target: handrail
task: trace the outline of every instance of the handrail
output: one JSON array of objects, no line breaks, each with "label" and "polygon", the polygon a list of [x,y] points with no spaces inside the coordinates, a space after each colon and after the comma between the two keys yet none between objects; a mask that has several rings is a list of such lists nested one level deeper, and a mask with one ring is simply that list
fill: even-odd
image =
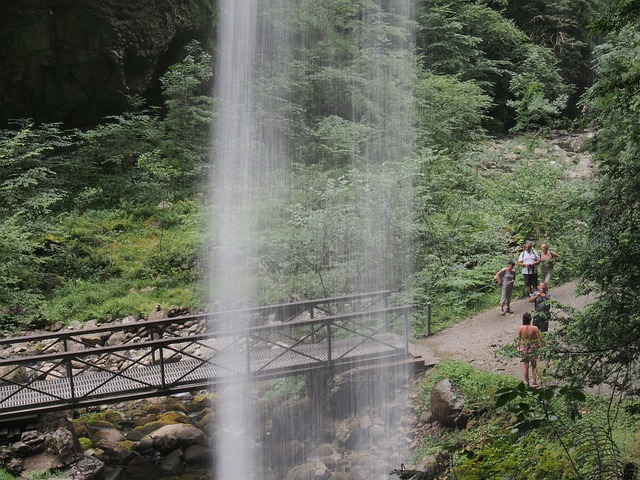
[{"label": "handrail", "polygon": [[72,337],[111,332],[124,331],[143,327],[148,328],[159,326],[182,324],[191,321],[197,321],[201,320],[214,321],[220,317],[224,318],[230,315],[264,313],[276,311],[280,309],[289,309],[293,307],[308,307],[330,303],[343,303],[354,300],[380,297],[386,306],[387,298],[391,291],[386,289],[380,291],[332,297],[322,299],[308,300],[264,306],[253,307],[187,315],[154,320],[143,320],[130,323],[118,323],[77,330],[66,329],[55,332],[41,333],[37,335],[25,335],[0,339],[0,346],[55,339],[59,340],[68,339]]},{"label": "handrail", "polygon": [[[0,359],[0,368],[5,370],[0,376],[0,420],[34,409],[40,411],[115,402],[132,397],[141,398],[205,388],[213,383],[226,381],[241,374],[265,379],[303,373],[319,369],[347,368],[363,360],[369,361],[378,358],[412,358],[408,351],[409,314],[412,306],[404,305],[262,325],[236,326],[208,330],[198,334],[150,339],[146,336],[135,343],[101,346]],[[149,327],[149,323],[120,325],[118,330],[134,327]],[[12,375],[23,368],[28,375],[26,381]],[[60,332],[63,341],[70,340],[66,332]],[[168,323],[173,319],[166,319],[159,323]],[[159,321],[152,321],[154,328]],[[73,331],[82,334],[86,331]]]}]

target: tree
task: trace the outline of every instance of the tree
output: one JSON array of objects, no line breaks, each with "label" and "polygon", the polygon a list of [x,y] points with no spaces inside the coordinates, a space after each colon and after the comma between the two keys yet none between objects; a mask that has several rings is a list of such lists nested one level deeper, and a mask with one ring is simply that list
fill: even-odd
[{"label": "tree", "polygon": [[563,81],[556,68],[556,60],[550,50],[539,46],[532,45],[527,48],[523,59],[519,64],[510,82],[510,90],[515,98],[507,101],[507,105],[513,107],[516,113],[516,123],[512,131],[533,130],[553,126],[559,119],[567,103],[569,88]]},{"label": "tree", "polygon": [[18,216],[33,219],[50,212],[53,205],[61,201],[66,193],[63,187],[68,178],[58,176],[65,162],[60,151],[73,145],[75,132],[66,132],[61,129],[59,124],[45,124],[38,126],[29,121],[18,122],[17,129],[0,131],[0,218]]},{"label": "tree", "polygon": [[491,98],[484,93],[480,87],[471,81],[460,81],[455,76],[447,75],[437,75],[426,72],[416,86],[415,92],[417,99],[417,147],[431,147],[438,150],[447,150],[453,153],[466,146],[468,142],[482,139],[485,135],[483,124],[487,117],[487,112],[491,104]]},{"label": "tree", "polygon": [[613,2],[609,15],[600,24],[612,29],[596,51],[596,81],[584,99],[594,128],[598,131],[594,144],[598,169],[597,185],[590,207],[592,214],[589,224],[588,239],[589,251],[576,253],[581,257],[585,288],[597,297],[596,301],[566,326],[560,338],[565,350],[565,362],[562,373],[584,378],[588,382],[598,383],[606,381],[618,389],[639,394],[637,380],[640,369],[640,298],[637,293],[640,276],[640,194],[638,190],[638,179],[640,175],[640,89],[640,37],[637,17],[628,14],[628,2]]}]

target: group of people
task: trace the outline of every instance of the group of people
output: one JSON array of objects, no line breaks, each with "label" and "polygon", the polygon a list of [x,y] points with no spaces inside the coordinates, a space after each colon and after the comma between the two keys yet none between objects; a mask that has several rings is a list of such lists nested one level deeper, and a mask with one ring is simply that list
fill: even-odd
[{"label": "group of people", "polygon": [[[524,281],[525,290],[525,294],[529,296],[529,302],[536,302],[535,298],[540,298],[540,288],[542,285],[542,293],[547,294],[547,290],[549,286],[555,263],[560,257],[559,253],[550,251],[547,244],[542,244],[540,254],[533,249],[533,242],[526,240],[523,251],[520,254],[517,261],[517,265],[521,267]],[[494,277],[497,284],[501,286],[500,310],[500,314],[513,313],[510,308],[511,299],[516,278],[516,261],[510,260],[505,267],[499,270]],[[542,281],[538,284],[538,266],[543,276]],[[535,290],[537,285],[538,291]]]},{"label": "group of people", "polygon": [[[533,315],[529,312],[523,313],[522,324],[518,329],[517,347],[521,357],[523,379],[528,386],[537,387],[537,350],[543,343],[541,332],[547,332],[549,323],[549,311],[550,307],[547,300],[551,298],[548,290],[555,263],[560,257],[559,253],[550,251],[547,244],[542,244],[540,254],[533,249],[533,242],[526,241],[523,250],[518,257],[517,264],[522,269],[525,291],[529,302],[533,304]],[[516,278],[515,261],[510,260],[505,267],[499,270],[495,276],[496,283],[501,286],[500,314],[513,313],[510,307],[511,299]],[[538,267],[542,275],[542,281],[538,282]]]}]

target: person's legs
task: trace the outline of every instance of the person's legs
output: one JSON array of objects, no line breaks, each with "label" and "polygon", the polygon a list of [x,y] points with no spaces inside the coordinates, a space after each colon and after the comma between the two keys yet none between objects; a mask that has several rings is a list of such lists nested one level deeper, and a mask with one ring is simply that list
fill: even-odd
[{"label": "person's legs", "polygon": [[522,361],[521,359],[522,370],[522,374],[524,381],[524,382],[528,387],[529,385],[529,363],[528,361],[523,359]]},{"label": "person's legs", "polygon": [[551,275],[551,271],[546,271],[544,274],[543,284],[544,282],[546,286],[548,289],[549,287]]},{"label": "person's legs", "polygon": [[513,289],[513,285],[509,285],[505,290],[504,295],[504,303],[506,307],[506,312],[508,313],[512,313],[510,307],[510,303]]},{"label": "person's legs", "polygon": [[538,386],[537,379],[537,360],[534,356],[530,361],[531,367],[531,376],[532,382],[531,386],[533,387],[537,387]]}]

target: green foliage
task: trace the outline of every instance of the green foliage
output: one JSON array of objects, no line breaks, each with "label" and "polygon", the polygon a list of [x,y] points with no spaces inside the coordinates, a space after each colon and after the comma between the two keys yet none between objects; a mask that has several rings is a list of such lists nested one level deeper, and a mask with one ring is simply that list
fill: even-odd
[{"label": "green foliage", "polygon": [[[494,274],[510,260],[517,257],[517,249],[528,238],[540,243],[548,242],[553,250],[561,252],[585,251],[584,233],[586,214],[584,206],[589,190],[589,182],[579,183],[570,181],[567,175],[569,165],[552,146],[538,138],[518,137],[501,145],[495,150],[483,150],[479,147],[460,156],[453,163],[449,156],[425,150],[416,160],[419,169],[415,184],[416,231],[419,247],[416,254],[415,297],[419,312],[424,312],[427,302],[432,304],[432,331],[436,332],[463,316],[498,303],[499,291],[490,284]],[[570,279],[581,272],[573,254],[565,255],[554,272],[557,279]],[[415,322],[417,332],[425,332],[424,318]],[[516,285],[522,284],[519,275]]]},{"label": "green foliage", "polygon": [[319,120],[314,131],[315,140],[314,145],[314,149],[316,152],[316,158],[322,159],[327,165],[336,166],[346,166],[359,151],[370,133],[370,128],[365,125],[352,122],[337,116],[332,115]]},{"label": "green foliage", "polygon": [[263,398],[268,401],[274,402],[277,404],[281,403],[285,401],[303,397],[305,394],[306,385],[304,376],[296,376],[294,377],[289,377],[268,382],[268,387],[267,387]]},{"label": "green foliage", "polygon": [[0,222],[0,279],[0,324],[11,323],[12,316],[19,314],[29,317],[26,313],[41,301],[41,296],[38,291],[38,278],[36,273],[42,261],[34,253],[37,244],[30,238],[29,233],[21,224],[13,219],[8,221]]},{"label": "green foliage", "polygon": [[553,126],[559,118],[567,103],[569,88],[563,81],[555,66],[557,62],[551,50],[536,46],[529,46],[526,50],[523,60],[518,64],[517,71],[512,77],[509,88],[515,99],[507,101],[507,105],[513,107],[516,113],[516,123],[511,131],[532,130]]},{"label": "green foliage", "polygon": [[[256,245],[261,267],[261,298],[282,301],[282,291],[287,292],[295,298],[307,298],[339,294],[365,288],[400,288],[407,281],[411,258],[411,223],[405,212],[413,192],[405,188],[413,168],[408,162],[402,169],[390,162],[363,172],[359,168],[341,169],[330,169],[320,166],[298,166],[289,184],[291,194],[284,203],[268,192],[263,192],[262,217],[269,216],[274,222],[265,226]],[[364,265],[374,257],[379,260],[366,271]],[[375,218],[367,211],[383,204]]]},{"label": "green foliage", "polygon": [[25,478],[29,480],[50,480],[65,478],[66,475],[63,472],[55,470],[48,470],[46,471],[39,471],[29,472],[24,475]]},{"label": "green foliage", "polygon": [[15,480],[15,477],[5,470],[4,469],[0,469],[0,480]]},{"label": "green foliage", "polygon": [[[637,462],[638,450],[634,448],[634,435],[640,418],[632,412],[634,403],[628,402],[611,409],[613,399],[598,397],[588,397],[576,386],[548,385],[537,389],[529,388],[515,378],[477,370],[468,364],[447,360],[438,364],[425,378],[422,389],[423,404],[428,405],[431,388],[441,379],[449,378],[465,402],[465,410],[474,426],[463,431],[444,432],[424,438],[425,444],[417,449],[419,455],[448,453],[450,461],[448,477],[462,479],[509,478],[523,480],[541,478],[574,480],[589,478],[620,478],[624,462]],[[401,478],[422,479],[443,478],[430,473],[402,468],[391,473]]]},{"label": "green foliage", "polygon": [[599,17],[600,2],[590,2],[583,0],[557,0],[550,2],[543,0],[533,0],[528,2],[518,1],[507,2],[505,14],[510,18],[528,35],[535,44],[552,50],[559,63],[558,68],[565,82],[583,88],[590,68],[590,50],[592,46],[589,37],[588,27],[591,22]]},{"label": "green foliage", "polygon": [[117,204],[122,197],[138,199],[142,201],[173,201],[193,189],[198,183],[193,180],[203,174],[208,156],[210,123],[213,117],[212,108],[213,101],[210,96],[203,94],[212,75],[212,58],[194,41],[185,46],[186,55],[182,62],[172,66],[161,79],[166,111],[164,119],[157,108],[145,108],[142,99],[135,97],[130,99],[130,110],[118,115],[107,117],[104,123],[82,134],[82,145],[76,155],[83,166],[80,179],[88,179],[102,193],[99,197],[86,195],[91,191],[86,191],[79,206],[92,205],[97,199],[108,204]]},{"label": "green foliage", "polygon": [[417,129],[418,133],[417,147],[431,147],[435,149],[455,152],[464,147],[470,142],[482,139],[485,135],[483,123],[486,119],[491,100],[474,82],[462,82],[450,75],[435,75],[427,72],[417,84],[415,93],[417,98],[418,108]]},{"label": "green foliage", "polygon": [[[209,135],[210,123],[213,117],[213,99],[204,93],[213,74],[213,61],[211,55],[203,51],[198,42],[192,41],[185,47],[187,54],[183,61],[170,67],[169,71],[160,79],[167,111],[163,124],[165,131],[165,140],[162,145],[161,149],[166,165],[158,161],[140,164],[156,168],[142,169],[162,185],[169,186],[173,177],[182,182],[190,182],[204,171],[205,163],[208,159]],[[189,184],[183,183],[183,188]],[[153,155],[159,157],[157,152]]]},{"label": "green foliage", "polygon": [[15,130],[0,130],[0,218],[11,216],[24,217],[30,220],[51,212],[53,206],[64,198],[66,192],[62,187],[68,179],[67,177],[57,178],[59,173],[63,172],[64,162],[60,152],[75,142],[75,131],[66,132],[62,130],[60,124],[44,124],[36,126],[30,121],[17,122]]},{"label": "green foliage", "polygon": [[521,48],[528,43],[527,36],[500,12],[484,4],[460,0],[453,2],[446,2],[439,0],[422,0],[419,5],[419,15],[421,27],[418,33],[417,45],[421,51],[425,70],[438,74],[452,75],[464,82],[472,82],[482,88],[484,94],[488,96],[493,107],[491,113],[493,121],[492,129],[503,129],[509,127],[511,113],[505,104],[510,98],[508,87],[509,80],[521,55]]},{"label": "green foliage", "polygon": [[618,445],[612,435],[613,426],[611,418],[604,420],[597,410],[591,414],[584,407],[587,398],[580,388],[573,386],[548,386],[544,388],[531,389],[521,383],[514,388],[506,388],[497,392],[496,407],[507,406],[516,414],[517,421],[514,425],[512,432],[519,432],[527,429],[545,427],[549,428],[563,447],[570,462],[576,478],[604,479],[611,478],[623,478],[624,458]]},{"label": "green foliage", "polygon": [[452,75],[463,81],[471,81],[482,88],[493,104],[491,128],[512,128],[514,120],[516,130],[528,129],[534,126],[552,126],[563,112],[569,98],[568,84],[583,86],[588,72],[588,40],[585,26],[593,16],[593,7],[583,0],[561,0],[553,2],[493,2],[422,0],[417,8],[420,24],[417,41],[426,70],[439,74]]},{"label": "green foliage", "polygon": [[471,414],[480,410],[484,411],[492,406],[496,393],[502,390],[513,388],[518,381],[510,377],[487,371],[480,371],[466,363],[453,360],[443,360],[436,365],[425,379],[421,389],[424,400],[428,404],[431,388],[444,378],[449,378],[452,384],[461,391],[461,395],[465,400],[465,410]]},{"label": "green foliage", "polygon": [[[597,78],[585,99],[590,120],[598,131],[594,143],[598,173],[594,195],[589,203],[590,216],[587,240],[589,251],[579,252],[580,265],[585,277],[585,289],[594,293],[598,300],[576,318],[563,332],[561,339],[567,350],[581,351],[580,355],[563,355],[560,374],[588,383],[605,381],[624,391],[637,391],[630,380],[636,377],[640,364],[640,301],[636,291],[640,276],[638,232],[640,228],[639,203],[637,179],[640,174],[640,164],[637,159],[640,151],[640,118],[637,107],[640,100],[637,87],[640,76],[640,37],[637,31],[635,18],[628,18],[629,25],[610,33],[596,50],[595,66]],[[624,19],[628,5],[624,2],[612,4]],[[603,252],[595,261],[590,252]]]}]

